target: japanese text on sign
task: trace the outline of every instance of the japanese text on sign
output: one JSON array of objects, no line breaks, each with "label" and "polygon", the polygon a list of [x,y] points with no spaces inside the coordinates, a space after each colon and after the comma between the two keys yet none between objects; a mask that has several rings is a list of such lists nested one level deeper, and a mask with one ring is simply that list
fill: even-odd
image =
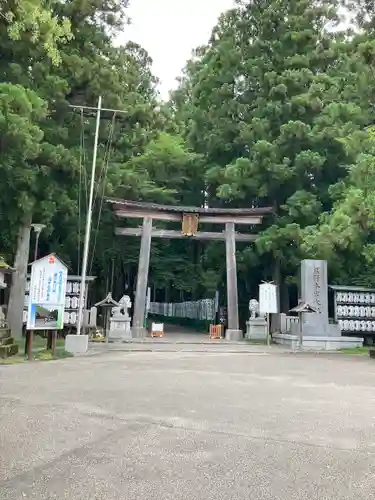
[{"label": "japanese text on sign", "polygon": [[259,309],[260,313],[278,313],[277,292],[277,285],[270,283],[264,283],[259,286]]}]

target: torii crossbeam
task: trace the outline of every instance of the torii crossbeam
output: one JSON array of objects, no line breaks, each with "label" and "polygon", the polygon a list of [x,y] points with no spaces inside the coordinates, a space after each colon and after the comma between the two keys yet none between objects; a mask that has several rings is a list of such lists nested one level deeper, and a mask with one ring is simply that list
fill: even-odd
[{"label": "torii crossbeam", "polygon": [[[273,212],[273,207],[236,209],[191,207],[162,205],[111,198],[107,198],[106,202],[111,205],[113,211],[117,217],[130,219],[137,218],[143,219],[143,226],[135,228],[116,228],[115,234],[126,236],[141,236],[141,243],[132,331],[133,338],[144,337],[147,333],[144,328],[144,323],[151,244],[152,237],[165,238],[182,238],[216,240],[224,240],[226,244],[227,302],[228,310],[228,329],[225,336],[229,340],[239,340],[243,339],[243,333],[239,328],[237,279],[236,258],[236,241],[249,242],[254,241],[256,237],[254,234],[242,233],[236,233],[235,224],[251,226],[261,224],[263,216]],[[181,231],[168,229],[159,229],[153,228],[153,220],[181,222]],[[198,225],[207,223],[214,224],[225,224],[225,230],[221,232],[214,232],[198,231]]]}]

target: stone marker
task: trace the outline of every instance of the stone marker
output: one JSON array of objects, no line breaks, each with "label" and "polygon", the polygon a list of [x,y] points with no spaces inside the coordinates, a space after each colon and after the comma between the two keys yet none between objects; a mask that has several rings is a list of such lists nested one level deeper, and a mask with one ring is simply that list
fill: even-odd
[{"label": "stone marker", "polygon": [[328,313],[328,288],[327,261],[323,260],[314,260],[306,259],[301,261],[301,300],[310,305],[318,312],[314,313],[302,313],[302,335],[327,336],[338,336],[342,334],[339,325],[329,324]]},{"label": "stone marker", "polygon": [[306,259],[301,262],[301,294],[300,301],[312,307],[316,312],[301,313],[302,321],[302,328],[300,329],[299,321],[295,317],[295,321],[291,321],[289,326],[290,330],[287,332],[273,334],[273,339],[276,343],[288,346],[292,348],[320,350],[335,350],[349,348],[356,348],[363,345],[363,338],[342,336],[339,324],[330,324],[328,316],[328,293],[327,270],[327,262],[323,260],[314,260]]}]

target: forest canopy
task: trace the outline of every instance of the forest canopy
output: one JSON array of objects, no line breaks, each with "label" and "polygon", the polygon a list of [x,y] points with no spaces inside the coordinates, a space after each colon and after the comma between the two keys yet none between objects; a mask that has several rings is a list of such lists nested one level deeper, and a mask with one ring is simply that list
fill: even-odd
[{"label": "forest canopy", "polygon": [[[222,14],[205,45],[195,49],[167,103],[160,100],[157,75],[152,73],[152,61],[145,49],[132,41],[119,47],[116,37],[129,23],[126,0],[8,0],[0,5],[0,37],[2,53],[0,60],[0,180],[0,255],[9,263],[17,265],[17,249],[29,242],[31,223],[45,223],[40,242],[40,253],[57,252],[74,273],[79,273],[95,124],[95,115],[70,106],[95,106],[100,94],[106,108],[121,110],[120,114],[103,113],[100,130],[92,241],[88,271],[97,277],[95,294],[100,300],[108,287],[113,266],[116,270],[113,291],[115,296],[134,286],[140,241],[115,237],[113,230],[114,219],[102,199],[107,196],[172,204],[220,207],[275,207],[275,216],[266,218],[254,245],[238,244],[239,301],[245,305],[261,280],[272,278],[281,285],[284,311],[289,307],[288,289],[295,281],[300,260],[306,257],[328,259],[331,283],[375,285],[375,14],[372,2],[321,0],[266,0],[238,1],[235,8]],[[161,301],[208,297],[225,286],[225,250],[222,243],[167,241],[153,243],[149,281]]]}]

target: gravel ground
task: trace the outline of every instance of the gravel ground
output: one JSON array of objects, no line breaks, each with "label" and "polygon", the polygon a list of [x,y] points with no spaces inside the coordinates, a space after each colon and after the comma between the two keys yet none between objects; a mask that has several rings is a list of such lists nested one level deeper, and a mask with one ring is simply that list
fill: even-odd
[{"label": "gravel ground", "polygon": [[187,351],[186,344],[183,350],[172,352],[131,352],[111,351],[79,358],[0,367],[0,499],[71,500],[264,500],[367,500],[375,498],[375,363],[369,359],[335,355],[290,354],[258,346],[251,352]]}]

